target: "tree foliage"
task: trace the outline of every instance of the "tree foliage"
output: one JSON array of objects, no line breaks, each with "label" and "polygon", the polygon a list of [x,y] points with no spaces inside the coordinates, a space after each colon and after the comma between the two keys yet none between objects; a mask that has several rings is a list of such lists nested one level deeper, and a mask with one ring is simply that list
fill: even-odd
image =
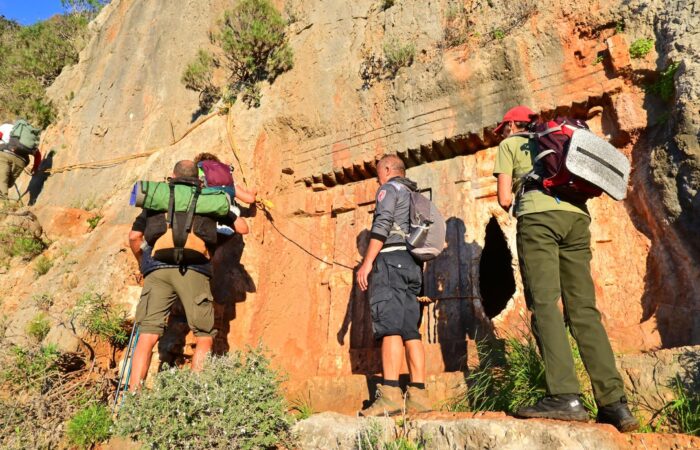
[{"label": "tree foliage", "polygon": [[87,36],[87,26],[91,15],[86,13],[72,13],[64,15],[57,15],[47,20],[28,26],[21,26],[13,21],[0,16],[0,51],[3,69],[0,73],[0,120],[12,120],[19,117],[28,119],[33,125],[45,128],[54,120],[56,113],[55,107],[47,97],[45,91],[66,66],[77,62],[79,52],[85,44]]}]

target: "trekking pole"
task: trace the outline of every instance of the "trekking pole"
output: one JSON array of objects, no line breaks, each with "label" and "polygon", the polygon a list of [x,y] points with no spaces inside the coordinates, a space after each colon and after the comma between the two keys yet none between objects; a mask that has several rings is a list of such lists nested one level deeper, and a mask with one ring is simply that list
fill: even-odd
[{"label": "trekking pole", "polygon": [[[131,372],[133,352],[139,337],[139,326],[135,325],[132,330],[127,347],[127,351],[123,362],[117,389],[115,395],[113,407],[113,411],[115,410],[123,393],[127,391],[129,384],[129,380]],[[128,365],[128,371],[127,368],[127,363]]]},{"label": "trekking pole", "polygon": [[21,194],[16,182],[15,181],[14,186],[17,192],[18,196],[18,201],[23,207],[24,205],[24,204],[22,200],[22,196],[24,196]]}]

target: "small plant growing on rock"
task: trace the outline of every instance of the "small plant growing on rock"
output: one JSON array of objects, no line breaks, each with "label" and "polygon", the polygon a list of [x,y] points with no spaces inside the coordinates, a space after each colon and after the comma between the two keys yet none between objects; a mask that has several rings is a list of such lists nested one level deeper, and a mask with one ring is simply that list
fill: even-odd
[{"label": "small plant growing on rock", "polygon": [[383,48],[385,60],[385,67],[391,77],[395,76],[400,68],[410,66],[414,61],[416,49],[412,43],[402,44],[397,38],[393,38],[384,44]]},{"label": "small plant growing on rock", "polygon": [[671,62],[659,75],[658,79],[655,83],[645,86],[644,91],[658,95],[662,100],[667,101],[672,100],[675,90],[675,85],[674,81],[675,75],[679,67],[679,62]]},{"label": "small plant growing on rock", "polygon": [[447,48],[456,47],[465,43],[469,40],[473,23],[469,20],[469,15],[463,3],[462,1],[457,4],[450,4],[447,9],[445,15],[445,26],[443,32],[443,38],[442,47]]},{"label": "small plant growing on rock", "polygon": [[46,336],[49,332],[51,327],[48,319],[44,313],[40,313],[35,316],[28,324],[26,330],[27,334],[31,337],[37,342],[41,342]]},{"label": "small plant growing on rock", "polygon": [[42,276],[49,272],[53,265],[53,260],[43,255],[36,259],[36,261],[34,266],[34,270],[36,277]]},{"label": "small plant growing on rock", "polygon": [[47,245],[42,239],[35,236],[29,231],[19,227],[9,227],[0,234],[0,256],[5,255],[11,257],[18,256],[27,261],[29,261],[43,252]]},{"label": "small plant growing on rock", "polygon": [[506,36],[506,32],[501,29],[497,28],[492,31],[492,37],[497,40],[503,40]]},{"label": "small plant growing on rock", "polygon": [[291,429],[293,418],[286,413],[287,406],[279,390],[280,379],[261,350],[257,349],[209,359],[203,371],[197,374],[185,369],[169,369],[155,376],[153,389],[126,397],[116,422],[116,433],[138,441],[146,448],[172,448],[185,442],[192,449],[229,448],[273,448],[280,447],[293,448]]},{"label": "small plant growing on rock", "polygon": [[604,60],[604,55],[600,54],[596,56],[596,57],[592,63],[593,66],[595,66],[603,62]]},{"label": "small plant growing on rock", "polygon": [[0,372],[0,380],[7,383],[13,391],[35,390],[40,391],[44,386],[49,385],[58,377],[59,369],[57,364],[60,354],[54,345],[48,345],[46,346],[31,348],[23,348],[18,346],[14,346],[9,350],[11,355],[3,356],[4,366],[2,372]]},{"label": "small plant growing on rock", "polygon": [[303,420],[308,418],[312,416],[315,412],[309,393],[307,396],[300,396],[291,401],[291,410],[297,412],[296,418],[299,420]]},{"label": "small plant growing on rock", "polygon": [[44,293],[37,295],[33,295],[32,300],[37,307],[38,308],[43,311],[47,311],[53,306],[54,300],[52,295],[48,293]]},{"label": "small plant growing on rock", "polygon": [[115,307],[109,303],[109,299],[102,294],[87,292],[82,295],[71,312],[71,322],[77,320],[78,324],[84,327],[91,335],[104,340],[115,346],[120,347],[126,344],[129,336],[126,315],[123,311]]},{"label": "small plant growing on rock", "polygon": [[95,445],[108,439],[111,435],[111,428],[113,424],[110,412],[104,405],[92,405],[76,413],[68,423],[67,428],[67,436],[69,441],[72,445],[82,449],[92,448]]},{"label": "small plant growing on rock", "polygon": [[103,215],[101,214],[95,214],[95,215],[87,219],[88,226],[90,231],[94,230],[98,224],[99,224],[103,217]]},{"label": "small plant growing on rock", "polygon": [[631,44],[629,49],[629,53],[632,58],[639,59],[643,58],[651,51],[654,46],[654,40],[645,38],[641,38],[636,40]]}]

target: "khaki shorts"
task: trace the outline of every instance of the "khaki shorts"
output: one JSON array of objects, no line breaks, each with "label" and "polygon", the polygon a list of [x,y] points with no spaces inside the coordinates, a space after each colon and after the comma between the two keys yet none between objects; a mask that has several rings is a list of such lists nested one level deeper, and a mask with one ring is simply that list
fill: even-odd
[{"label": "khaki shorts", "polygon": [[187,270],[183,275],[178,268],[162,268],[149,273],[145,278],[144,286],[136,312],[135,319],[140,328],[140,333],[163,335],[168,315],[175,300],[179,298],[183,305],[189,327],[197,337],[214,337],[218,331],[214,329],[214,311],[209,277],[193,270]]}]

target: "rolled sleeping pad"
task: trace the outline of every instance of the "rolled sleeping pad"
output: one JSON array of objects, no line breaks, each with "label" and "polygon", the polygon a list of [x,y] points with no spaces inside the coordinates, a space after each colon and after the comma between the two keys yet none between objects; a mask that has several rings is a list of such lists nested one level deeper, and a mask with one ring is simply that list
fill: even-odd
[{"label": "rolled sleeping pad", "polygon": [[[169,209],[170,187],[168,182],[143,181],[137,181],[132,188],[129,204],[134,206],[152,210],[165,212]],[[223,191],[211,188],[202,189],[197,201],[195,214],[222,217],[227,216],[231,203],[229,196]],[[187,184],[175,184],[175,212],[182,212],[187,211],[195,191],[195,187]]]}]

